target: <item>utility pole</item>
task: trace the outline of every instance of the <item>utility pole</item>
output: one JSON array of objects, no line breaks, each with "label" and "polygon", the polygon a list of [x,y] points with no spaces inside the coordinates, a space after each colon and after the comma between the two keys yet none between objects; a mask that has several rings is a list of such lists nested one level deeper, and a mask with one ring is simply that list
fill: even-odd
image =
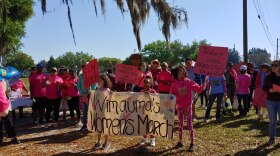
[{"label": "utility pole", "polygon": [[247,27],[248,29],[247,24],[247,0],[243,0],[243,51],[244,63],[248,63],[248,32]]},{"label": "utility pole", "polygon": [[276,60],[278,60],[278,41],[279,39],[277,37],[277,47],[276,56]]}]

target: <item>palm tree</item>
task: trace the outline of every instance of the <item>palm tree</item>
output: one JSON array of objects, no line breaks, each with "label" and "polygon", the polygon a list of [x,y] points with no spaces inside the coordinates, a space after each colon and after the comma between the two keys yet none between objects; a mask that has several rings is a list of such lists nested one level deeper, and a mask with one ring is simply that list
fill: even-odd
[{"label": "palm tree", "polygon": [[[133,30],[137,43],[139,52],[141,49],[140,29],[145,23],[149,15],[150,10],[151,6],[157,14],[161,28],[160,28],[166,40],[168,46],[169,45],[170,37],[170,28],[176,29],[184,23],[187,27],[188,21],[187,13],[184,8],[180,8],[176,6],[172,6],[165,0],[126,0],[126,7],[125,4],[125,0],[114,0],[114,1],[120,10],[121,13],[123,14],[128,11],[130,13]],[[68,9],[67,12],[69,22],[73,37],[74,43],[76,44],[74,32],[72,24],[71,15],[70,3],[72,3],[72,0],[62,0],[62,3],[66,5]],[[105,0],[99,0],[101,7],[102,13],[105,17],[106,11],[106,5]],[[47,10],[47,0],[41,0],[41,7],[44,14]],[[92,0],[95,10],[97,16],[97,9],[96,4],[98,0]]]}]

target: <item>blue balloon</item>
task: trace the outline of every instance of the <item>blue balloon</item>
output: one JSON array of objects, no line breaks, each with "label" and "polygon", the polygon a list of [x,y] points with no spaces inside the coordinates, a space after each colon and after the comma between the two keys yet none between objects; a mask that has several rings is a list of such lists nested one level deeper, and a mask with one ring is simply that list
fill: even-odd
[{"label": "blue balloon", "polygon": [[8,66],[3,69],[5,70],[7,74],[11,75],[12,76],[8,78],[8,77],[5,78],[9,84],[11,86],[17,83],[17,82],[20,78],[21,75],[17,69],[11,66]]}]

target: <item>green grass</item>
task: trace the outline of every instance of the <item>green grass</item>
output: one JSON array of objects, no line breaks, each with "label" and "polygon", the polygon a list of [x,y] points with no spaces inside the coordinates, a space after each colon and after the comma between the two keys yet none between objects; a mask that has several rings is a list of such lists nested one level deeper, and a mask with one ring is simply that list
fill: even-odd
[{"label": "green grass", "polygon": [[29,90],[29,86],[30,86],[28,79],[29,78],[22,78],[20,79],[24,81],[22,82],[24,82],[27,89]]},{"label": "green grass", "polygon": [[[156,136],[156,147],[148,147],[138,146],[141,137],[137,136],[131,136],[127,137],[121,136],[110,136],[111,146],[110,150],[99,150],[97,151],[92,148],[96,141],[96,133],[82,134],[72,127],[66,124],[60,126],[59,131],[53,132],[47,131],[43,128],[31,127],[30,126],[18,128],[17,131],[21,140],[25,143],[21,145],[12,145],[0,148],[0,152],[9,153],[13,153],[13,155],[21,155],[23,151],[27,155],[31,155],[35,153],[39,155],[121,155],[131,155],[135,156],[140,155],[160,155],[164,156],[173,155],[208,155],[212,156],[219,155],[235,155],[239,156],[260,155],[280,155],[280,139],[276,140],[276,145],[269,146],[265,143],[268,141],[268,121],[263,122],[258,120],[254,110],[251,110],[248,117],[237,117],[238,112],[235,112],[234,117],[223,116],[222,123],[217,123],[214,118],[215,110],[213,109],[211,113],[213,119],[208,123],[204,123],[203,120],[205,110],[199,109],[196,114],[200,117],[198,121],[194,123],[196,151],[193,153],[186,152],[190,143],[189,134],[187,130],[184,130],[183,135],[183,140],[184,148],[180,149],[173,149],[178,140],[178,127],[176,121],[175,128],[174,140],[163,139]],[[277,136],[280,137],[280,128],[278,125],[277,132],[278,132]]]}]

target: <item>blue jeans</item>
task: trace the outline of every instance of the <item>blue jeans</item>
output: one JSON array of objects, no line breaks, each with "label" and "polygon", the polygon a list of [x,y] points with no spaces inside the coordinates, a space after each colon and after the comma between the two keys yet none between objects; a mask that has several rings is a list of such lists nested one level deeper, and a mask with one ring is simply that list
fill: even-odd
[{"label": "blue jeans", "polygon": [[217,105],[216,118],[218,121],[221,117],[221,106],[223,99],[224,93],[217,93],[215,94],[210,94],[209,101],[209,103],[208,103],[206,112],[205,119],[209,119],[211,109],[214,102],[217,97]]},{"label": "blue jeans", "polygon": [[277,112],[279,116],[280,114],[280,101],[273,101],[267,100],[267,106],[270,123],[269,121],[269,134],[270,138],[275,138],[276,136],[277,119]]},{"label": "blue jeans", "polygon": [[87,118],[88,108],[88,104],[86,103],[82,103],[83,119],[82,117],[82,120],[83,126],[87,126]]},{"label": "blue jeans", "polygon": [[[246,116],[249,111],[249,100],[248,102],[250,94],[237,94],[238,103],[238,107],[240,115],[242,115]],[[242,107],[241,101],[243,100],[243,104],[244,106]]]}]

